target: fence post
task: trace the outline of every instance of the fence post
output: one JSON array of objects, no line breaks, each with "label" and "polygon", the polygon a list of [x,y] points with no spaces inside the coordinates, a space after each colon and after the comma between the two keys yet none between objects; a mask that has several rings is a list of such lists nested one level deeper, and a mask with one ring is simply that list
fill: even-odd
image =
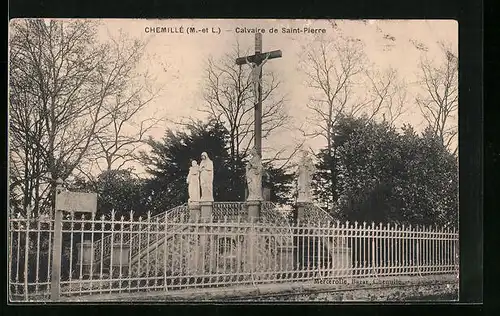
[{"label": "fence post", "polygon": [[375,253],[376,249],[375,244],[375,236],[376,232],[375,228],[375,224],[373,221],[371,227],[371,270],[375,277],[377,277],[377,271],[375,259]]},{"label": "fence post", "polygon": [[26,229],[25,244],[24,265],[24,290],[25,300],[28,300],[28,276],[29,262],[28,258],[29,254],[29,248],[30,240],[29,242],[30,223],[30,219],[32,210],[31,205],[28,205],[27,209],[26,220]]},{"label": "fence post", "polygon": [[[61,290],[60,285],[61,267],[62,245],[62,210],[55,209],[54,234],[52,257],[51,285],[51,301],[58,301],[60,298],[60,294]],[[62,188],[62,180],[58,178],[56,190],[55,199],[57,199],[57,195],[61,192]]]}]

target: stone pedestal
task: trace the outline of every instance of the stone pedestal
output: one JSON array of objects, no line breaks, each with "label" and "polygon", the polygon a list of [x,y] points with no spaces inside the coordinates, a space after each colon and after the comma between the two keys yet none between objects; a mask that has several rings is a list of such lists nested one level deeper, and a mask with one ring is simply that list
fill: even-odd
[{"label": "stone pedestal", "polygon": [[212,215],[213,205],[213,201],[201,201],[200,204],[201,216],[201,220],[204,221],[211,221]]},{"label": "stone pedestal", "polygon": [[351,267],[352,269],[351,254],[351,249],[347,247],[339,247],[337,246],[330,250],[331,252],[331,259],[333,271],[333,276],[337,277],[341,277],[346,280],[352,278],[352,272]]},{"label": "stone pedestal", "polygon": [[297,220],[303,222],[305,219],[306,221],[306,209],[311,203],[312,202],[302,201],[298,201],[297,204]]},{"label": "stone pedestal", "polygon": [[190,259],[187,263],[188,269],[190,273],[199,274],[203,273],[204,269],[204,258],[206,250],[204,248],[205,245],[203,244],[204,240],[199,240],[197,243],[190,248]]},{"label": "stone pedestal", "polygon": [[78,251],[78,263],[82,265],[82,271],[84,275],[89,275],[90,273],[90,269],[91,261],[94,261],[92,249],[92,242],[87,240],[82,243],[78,243],[76,246]]},{"label": "stone pedestal", "polygon": [[279,247],[278,246],[277,252],[278,250],[278,257],[277,255],[278,260],[280,260],[279,264],[282,271],[293,271],[295,267],[296,257],[296,247],[293,245],[284,245]]},{"label": "stone pedestal", "polygon": [[130,245],[126,244],[114,244],[113,247],[113,260],[112,265],[118,267],[128,267],[129,261]]},{"label": "stone pedestal", "polygon": [[261,201],[259,200],[254,200],[252,201],[247,201],[248,217],[249,220],[255,220],[259,218],[260,214]]},{"label": "stone pedestal", "polygon": [[248,231],[245,237],[246,241],[245,245],[246,249],[244,251],[245,256],[243,259],[243,271],[248,272],[256,270],[257,266],[258,255],[256,254],[256,250],[258,236],[254,228],[253,228]]},{"label": "stone pedestal", "polygon": [[189,217],[190,221],[195,221],[195,222],[199,220],[201,216],[201,207],[199,202],[188,202],[188,207],[190,216]]}]

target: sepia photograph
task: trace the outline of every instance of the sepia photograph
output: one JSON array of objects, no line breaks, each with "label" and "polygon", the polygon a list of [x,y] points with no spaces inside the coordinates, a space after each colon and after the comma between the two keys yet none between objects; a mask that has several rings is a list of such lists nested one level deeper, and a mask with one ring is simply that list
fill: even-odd
[{"label": "sepia photograph", "polygon": [[459,300],[458,113],[458,21],[449,20],[204,19],[19,19],[10,19],[8,46],[8,217],[7,229],[8,299],[11,303],[180,302],[455,302]]}]

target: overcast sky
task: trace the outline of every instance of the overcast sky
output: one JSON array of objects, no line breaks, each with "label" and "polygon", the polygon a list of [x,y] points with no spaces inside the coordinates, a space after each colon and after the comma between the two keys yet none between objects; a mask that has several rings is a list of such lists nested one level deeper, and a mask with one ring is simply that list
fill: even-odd
[{"label": "overcast sky", "polygon": [[[316,34],[283,34],[282,28],[317,28],[327,30],[325,35],[334,39],[341,32],[346,36],[351,36],[359,39],[365,44],[365,51],[370,62],[380,69],[391,67],[397,69],[400,76],[410,83],[416,81],[419,61],[423,52],[416,47],[426,46],[429,58],[440,58],[438,42],[447,42],[458,52],[458,22],[450,20],[335,20],[337,27],[333,29],[331,21],[323,20],[188,20],[175,19],[171,20],[102,20],[101,36],[104,40],[109,36],[116,36],[120,28],[131,37],[145,39],[148,43],[144,61],[141,65],[155,77],[155,83],[166,86],[161,95],[151,103],[148,109],[141,114],[145,119],[153,115],[177,121],[182,117],[199,117],[201,114],[195,110],[203,105],[202,86],[207,59],[210,55],[216,59],[231,51],[237,40],[243,50],[253,51],[254,43],[254,34],[236,32],[236,28],[262,28],[266,30],[263,36],[263,51],[281,50],[283,54],[282,58],[270,60],[264,67],[264,72],[273,71],[279,76],[282,82],[280,93],[286,94],[288,112],[292,116],[294,124],[300,125],[306,115],[310,114],[305,106],[310,96],[310,92],[304,85],[305,75],[297,69],[303,48],[316,39]],[[418,87],[411,87],[409,91],[409,102],[407,112],[399,119],[399,124],[407,122],[420,129],[424,127],[424,121],[414,100],[414,96],[418,91]],[[263,147],[290,146],[299,134],[290,136],[290,131],[275,134],[269,141],[263,141]],[[156,26],[178,28],[183,27],[184,33],[154,33],[146,31]],[[162,137],[167,126],[161,126],[150,133],[155,139]],[[324,144],[318,139],[307,143],[313,148],[318,148]],[[194,34],[187,34],[187,27],[194,27],[201,32]],[[268,33],[270,28],[279,29],[277,34]],[[208,33],[201,33],[202,28],[208,28]]]}]

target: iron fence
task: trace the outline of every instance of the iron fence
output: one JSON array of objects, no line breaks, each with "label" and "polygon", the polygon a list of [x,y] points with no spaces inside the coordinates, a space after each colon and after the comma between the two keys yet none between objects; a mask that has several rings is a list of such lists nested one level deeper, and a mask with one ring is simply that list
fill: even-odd
[{"label": "iron fence", "polygon": [[[263,215],[259,221],[247,221],[246,216],[227,219],[215,218],[207,222],[188,220],[179,209],[177,215],[136,218],[132,216],[108,219],[70,213],[62,219],[62,244],[60,290],[62,296],[149,291],[171,291],[179,289],[217,287],[239,284],[252,284],[343,280],[347,282],[355,278],[368,278],[447,274],[458,274],[458,231],[431,227],[410,227],[401,225],[333,222],[303,221],[293,225],[279,219],[273,221]],[[42,221],[37,218],[11,218],[9,222],[9,299],[16,301],[45,300],[50,298],[52,250],[54,235],[54,220],[48,219]],[[106,243],[109,251],[102,250]]]}]

